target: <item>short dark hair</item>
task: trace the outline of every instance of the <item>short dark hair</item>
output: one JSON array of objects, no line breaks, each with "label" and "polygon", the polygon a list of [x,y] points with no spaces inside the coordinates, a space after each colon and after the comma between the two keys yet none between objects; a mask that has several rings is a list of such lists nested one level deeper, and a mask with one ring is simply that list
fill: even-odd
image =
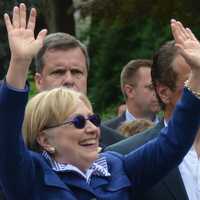
[{"label": "short dark hair", "polygon": [[[126,64],[123,68],[121,72],[120,80],[121,86],[121,90],[125,98],[126,98],[126,95],[123,88],[125,84],[130,84],[136,85],[137,81],[136,78],[138,70],[142,67],[144,67],[151,68],[152,62],[152,60],[146,59],[135,59],[137,60],[132,60]],[[132,79],[134,78],[135,80]]]},{"label": "short dark hair", "polygon": [[[154,86],[155,89],[158,83],[160,83],[169,87],[173,92],[176,88],[177,74],[174,69],[173,66],[173,62],[178,54],[179,54],[179,50],[175,45],[175,41],[169,41],[167,42],[159,48],[159,50],[154,54],[153,58],[153,62],[151,70],[151,74],[153,86]],[[163,103],[156,90],[155,91],[161,107],[163,109],[165,108],[165,104]]]},{"label": "short dark hair", "polygon": [[89,59],[88,52],[86,46],[73,36],[66,33],[59,32],[55,33],[49,34],[45,39],[42,47],[37,54],[35,58],[35,62],[36,72],[37,72],[41,73],[43,69],[44,65],[43,57],[46,51],[51,49],[62,50],[66,50],[76,48],[80,48],[82,51],[86,59],[86,62],[87,70],[89,70]]}]

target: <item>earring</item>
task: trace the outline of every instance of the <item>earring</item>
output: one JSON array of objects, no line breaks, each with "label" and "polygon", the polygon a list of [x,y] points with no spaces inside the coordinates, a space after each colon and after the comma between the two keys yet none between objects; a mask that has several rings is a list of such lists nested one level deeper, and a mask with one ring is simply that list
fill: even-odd
[{"label": "earring", "polygon": [[50,147],[49,146],[48,151],[50,154],[55,154],[56,150],[55,147]]}]

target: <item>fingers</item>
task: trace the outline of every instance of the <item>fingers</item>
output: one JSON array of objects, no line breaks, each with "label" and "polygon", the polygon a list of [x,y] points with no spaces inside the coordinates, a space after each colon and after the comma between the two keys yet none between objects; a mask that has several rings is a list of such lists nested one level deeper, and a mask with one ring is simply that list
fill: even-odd
[{"label": "fingers", "polygon": [[198,41],[194,34],[192,32],[189,28],[185,28],[182,24],[182,23],[173,19],[172,21],[171,19],[171,27],[173,36],[176,42],[177,43],[181,43],[189,39],[189,40]]},{"label": "fingers", "polygon": [[181,22],[177,21],[177,25],[179,29],[179,32],[180,36],[183,40],[187,40],[189,38],[189,34],[188,33],[184,27]]},{"label": "fingers", "polygon": [[182,23],[179,22],[173,19],[172,21],[171,19],[171,28],[174,39],[176,43],[175,44],[176,47],[180,49],[180,53],[181,53],[183,57],[186,56],[186,53],[184,49],[184,42],[190,37],[190,33],[183,27]]},{"label": "fingers", "polygon": [[47,35],[47,31],[48,30],[44,29],[40,31],[36,39],[37,40],[43,42],[46,35]]},{"label": "fingers", "polygon": [[16,28],[16,29],[20,28],[23,29],[27,28],[32,30],[33,31],[34,31],[36,22],[36,9],[34,8],[31,9],[29,19],[27,24],[26,20],[27,16],[26,15],[27,10],[25,5],[26,4],[22,3],[18,6],[20,7],[16,6],[13,9],[13,13],[12,22],[10,19],[8,15],[6,14],[5,13],[4,18],[6,25],[7,30],[11,30],[11,28]]},{"label": "fingers", "polygon": [[176,42],[180,43],[179,36],[179,29],[177,25],[175,20],[172,19],[171,22],[171,26],[172,34]]},{"label": "fingers", "polygon": [[198,41],[194,34],[192,32],[189,28],[186,28],[186,30],[188,33],[188,34],[192,40],[197,41]]},{"label": "fingers", "polygon": [[10,18],[7,13],[5,14],[4,15],[4,19],[7,31],[9,33],[13,27],[12,26],[10,19]]},{"label": "fingers", "polygon": [[35,8],[32,8],[30,12],[30,14],[28,22],[27,28],[32,30],[33,31],[34,31],[36,22],[36,13],[37,15],[36,10]]},{"label": "fingers", "polygon": [[19,8],[20,22],[20,28],[26,28],[26,8],[25,4],[21,3]]},{"label": "fingers", "polygon": [[177,43],[181,43],[187,39],[188,37],[188,33],[185,32],[187,32],[181,23],[175,20],[171,20],[171,28],[173,36],[176,42]]},{"label": "fingers", "polygon": [[19,7],[15,6],[13,9],[13,16],[12,20],[13,28],[19,28],[20,23],[19,22],[20,17],[19,16]]}]

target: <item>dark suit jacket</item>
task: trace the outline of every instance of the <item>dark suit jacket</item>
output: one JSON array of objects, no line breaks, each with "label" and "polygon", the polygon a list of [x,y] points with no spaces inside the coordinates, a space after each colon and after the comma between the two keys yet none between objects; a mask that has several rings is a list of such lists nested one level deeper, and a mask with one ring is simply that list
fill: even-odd
[{"label": "dark suit jacket", "polygon": [[163,121],[160,121],[159,123],[152,128],[150,129],[145,130],[143,133],[140,133],[134,136],[131,136],[126,139],[123,140],[117,143],[107,147],[107,148],[104,150],[109,151],[107,150],[112,151],[118,152],[122,154],[126,154],[135,149],[139,147],[147,142],[152,139],[156,137],[160,131],[164,126],[164,125]]},{"label": "dark suit jacket", "polygon": [[103,124],[113,129],[117,129],[126,119],[125,113],[126,112],[122,113],[122,115],[118,117],[116,117],[105,122]]},{"label": "dark suit jacket", "polygon": [[[139,194],[136,199],[141,200],[189,200],[182,180],[180,173],[178,168],[174,168],[170,173],[157,184],[150,189],[146,192],[142,194]],[[135,136],[130,137],[120,142],[110,146],[105,149],[105,150],[114,151],[124,154],[128,153],[132,150],[137,148],[154,138],[157,137],[160,132],[160,131],[164,125],[165,124],[161,121],[154,127],[145,131],[145,132],[139,134]]]},{"label": "dark suit jacket", "polygon": [[117,131],[105,126],[105,125],[102,124],[100,128],[101,130],[100,146],[103,148],[104,148],[108,146],[118,142],[124,139],[125,137],[118,133]]}]

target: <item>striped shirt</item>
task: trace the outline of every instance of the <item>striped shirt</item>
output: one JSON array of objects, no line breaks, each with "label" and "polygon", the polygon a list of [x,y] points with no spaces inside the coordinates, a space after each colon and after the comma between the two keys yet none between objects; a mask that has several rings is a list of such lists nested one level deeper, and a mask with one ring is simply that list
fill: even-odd
[{"label": "striped shirt", "polygon": [[92,175],[103,176],[111,176],[110,172],[109,174],[106,158],[104,156],[100,157],[92,163],[92,164],[89,169],[87,169],[85,173],[83,172],[75,166],[70,164],[65,164],[59,163],[50,157],[48,153],[45,150],[44,152],[43,150],[42,155],[45,159],[49,161],[50,164],[52,169],[57,172],[67,172],[71,171],[75,172],[79,174],[86,179],[86,181],[89,185],[91,178]]}]

